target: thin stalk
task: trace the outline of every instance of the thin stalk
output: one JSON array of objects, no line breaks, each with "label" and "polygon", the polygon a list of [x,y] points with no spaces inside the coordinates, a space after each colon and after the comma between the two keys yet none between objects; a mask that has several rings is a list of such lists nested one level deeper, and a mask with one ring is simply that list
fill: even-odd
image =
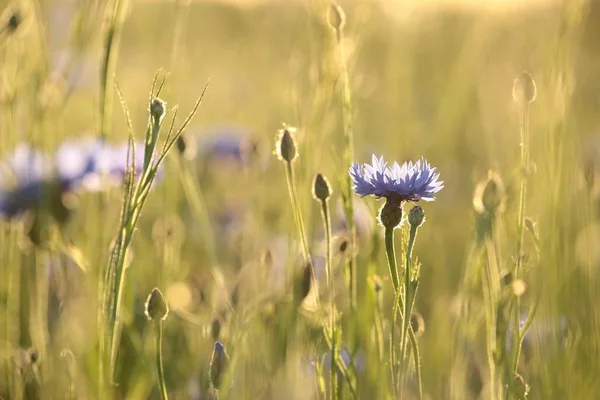
[{"label": "thin stalk", "polygon": [[412,312],[413,298],[414,294],[412,293],[411,276],[412,252],[418,228],[417,226],[411,226],[410,231],[405,260],[404,283],[404,292],[405,290],[404,299],[404,308],[403,329],[401,338],[402,354],[402,360],[405,360],[407,353],[407,349],[408,345],[407,338],[410,325],[410,316]]},{"label": "thin stalk", "polygon": [[[521,182],[519,198],[518,225],[517,252],[517,259],[514,276],[515,279],[519,279],[522,273],[523,261],[522,253],[524,242],[524,222],[525,212],[529,162],[529,115],[530,105],[528,103],[519,108],[519,119],[521,143],[521,160],[520,164],[521,174]],[[521,348],[520,331],[520,299],[517,295],[514,300],[513,315],[513,322],[516,332],[513,337],[513,341],[511,363],[511,372],[517,373]],[[507,379],[511,379],[510,375]]]},{"label": "thin stalk", "polygon": [[163,363],[162,348],[162,321],[155,322],[156,348],[156,365],[158,377],[158,381],[161,400],[168,400],[167,390],[164,375]]},{"label": "thin stalk", "polygon": [[[348,169],[354,160],[354,148],[353,129],[352,106],[351,87],[347,68],[343,25],[336,30],[337,48],[338,46],[341,79],[342,87],[342,107],[343,129],[345,141],[344,156],[344,163]],[[357,302],[357,285],[355,252],[356,236],[354,218],[354,212],[352,190],[352,182],[349,174],[346,174],[346,181],[344,187],[343,201],[344,211],[349,232],[349,242],[350,256],[348,259],[349,285],[352,310],[356,310]]]},{"label": "thin stalk", "polygon": [[[384,237],[387,259],[391,278],[394,289],[395,301],[394,310],[396,310],[400,295],[398,274],[396,261],[394,243],[394,227],[385,227]],[[397,399],[396,388],[397,388],[394,368],[395,362],[395,320],[396,312],[394,311],[394,320],[391,325],[390,344],[390,363],[393,393],[393,397]]]},{"label": "thin stalk", "polygon": [[497,347],[496,340],[497,319],[496,310],[498,302],[498,295],[500,291],[499,284],[500,280],[498,272],[496,253],[492,240],[488,236],[485,240],[486,254],[487,260],[484,261],[485,267],[485,272],[482,277],[484,290],[484,302],[486,306],[487,338],[486,342],[487,346],[487,352],[490,380],[490,399],[494,399],[498,398],[498,390],[500,390],[500,386],[496,387],[497,383],[495,352]]},{"label": "thin stalk", "polygon": [[[305,230],[301,211],[298,203],[296,190],[294,181],[293,168],[290,162],[284,162],[286,170],[286,176],[288,188],[296,225],[300,239],[302,244],[303,254],[306,262],[310,262],[310,255],[306,237],[306,232]],[[313,278],[315,275],[313,269]]]},{"label": "thin stalk", "polygon": [[332,269],[331,235],[331,226],[329,209],[327,200],[321,200],[321,209],[324,228],[326,235],[326,247],[327,245],[326,256],[327,284],[329,289],[330,303],[330,332],[332,340],[331,341],[330,374],[329,378],[330,386],[330,399],[338,399],[337,386],[337,375],[335,367],[335,358],[337,353],[336,344],[335,316],[334,301],[334,277]]},{"label": "thin stalk", "polygon": [[409,329],[409,337],[411,344],[413,352],[415,371],[417,381],[418,389],[418,399],[421,400],[423,399],[422,388],[422,380],[421,367],[420,356],[417,339],[414,331],[411,325]]},{"label": "thin stalk", "polygon": [[100,136],[106,137],[110,128],[112,120],[112,105],[115,91],[114,87],[110,82],[115,73],[122,27],[124,21],[127,4],[127,0],[114,0],[107,8],[107,18],[108,20],[104,40],[104,52],[102,61],[101,76],[100,105]]}]

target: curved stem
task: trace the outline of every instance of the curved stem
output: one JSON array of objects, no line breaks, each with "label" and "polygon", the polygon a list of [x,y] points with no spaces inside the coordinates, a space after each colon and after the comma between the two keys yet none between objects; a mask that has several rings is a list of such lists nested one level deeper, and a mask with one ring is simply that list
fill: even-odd
[{"label": "curved stem", "polygon": [[162,400],[167,400],[168,396],[166,386],[164,375],[163,363],[162,350],[162,321],[155,322],[156,346],[156,365],[158,376],[158,382],[160,395]]},{"label": "curved stem", "polygon": [[[308,246],[306,236],[304,225],[300,208],[298,203],[293,173],[293,168],[290,162],[284,162],[286,169],[286,176],[290,198],[294,215],[296,225],[300,239],[302,244],[303,253],[306,262],[310,261],[310,255]],[[314,269],[313,271],[313,277],[314,275]]]}]

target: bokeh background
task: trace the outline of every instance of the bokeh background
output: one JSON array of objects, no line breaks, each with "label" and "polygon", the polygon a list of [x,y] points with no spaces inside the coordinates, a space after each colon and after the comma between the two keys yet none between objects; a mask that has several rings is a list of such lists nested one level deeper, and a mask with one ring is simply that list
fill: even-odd
[{"label": "bokeh background", "polygon": [[[445,185],[434,203],[424,204],[428,222],[420,229],[415,251],[422,265],[422,280],[416,306],[427,326],[420,340],[425,398],[485,398],[486,370],[482,323],[473,323],[473,348],[468,367],[457,366],[456,308],[475,233],[472,200],[475,186],[493,169],[503,177],[508,196],[502,224],[503,265],[509,269],[515,254],[520,141],[518,109],[512,97],[513,80],[526,69],[537,83],[537,97],[531,108],[531,158],[536,167],[530,181],[527,214],[537,222],[541,254],[526,276],[525,305],[536,293],[542,298],[536,321],[536,338],[522,372],[532,388],[530,399],[592,399],[600,394],[597,274],[600,258],[600,226],[596,218],[598,189],[594,178],[600,149],[598,97],[600,1],[407,1],[341,1],[347,17],[344,44],[352,91],[356,159],[366,163],[374,153],[399,162],[425,156],[440,172]],[[146,124],[150,83],[159,69],[170,74],[161,98],[187,114],[210,77],[208,89],[198,114],[184,134],[186,151],[177,163],[168,158],[164,175],[151,194],[133,244],[125,294],[123,339],[118,390],[123,399],[156,398],[152,333],[143,313],[146,295],[158,285],[173,309],[165,324],[165,365],[167,384],[174,398],[205,398],[207,370],[218,324],[218,338],[238,357],[228,398],[315,398],[314,360],[321,360],[323,349],[300,342],[291,360],[274,370],[269,337],[278,319],[262,296],[268,293],[286,294],[285,271],[301,269],[283,166],[273,154],[275,134],[283,122],[297,127],[300,156],[295,164],[298,191],[314,256],[324,257],[319,207],[310,195],[314,173],[323,172],[333,184],[333,225],[339,241],[345,234],[339,192],[344,173],[340,65],[335,34],[325,19],[329,2],[291,0],[269,1],[129,1],[117,49],[115,73],[140,140]],[[78,251],[47,250],[40,254],[24,243],[18,221],[0,220],[3,372],[0,378],[0,395],[9,399],[12,370],[26,371],[17,360],[32,347],[41,353],[38,376],[42,398],[61,398],[70,386],[76,398],[95,398],[98,296],[98,275],[108,256],[109,244],[117,233],[121,191],[114,189],[103,195],[81,194],[61,240]],[[4,22],[15,8],[21,11],[22,23],[13,33],[0,35],[0,160],[23,141],[51,151],[65,140],[98,135],[105,12],[104,1],[0,1]],[[387,305],[391,304],[391,285],[375,219],[380,202],[355,198],[359,212],[359,284],[366,293],[372,274],[382,276]],[[32,323],[30,340],[19,335],[10,303],[19,286],[19,269],[36,267],[41,281],[31,301],[39,303],[40,323]],[[127,139],[126,120],[116,97],[107,140],[118,143]],[[209,238],[191,203],[186,176],[203,197],[209,222]],[[374,359],[368,356],[362,366],[367,382],[359,393],[366,399],[378,382]],[[240,305],[234,317],[224,305],[233,294]],[[466,368],[466,384],[456,384],[454,369]],[[343,255],[337,254],[339,282],[343,283]],[[366,308],[374,306],[366,294],[358,303]],[[370,330],[367,310],[359,330]],[[218,146],[239,148],[225,157]],[[377,254],[377,265],[367,265],[372,253]],[[191,176],[181,173],[183,163],[191,168]],[[340,295],[340,310],[348,302]],[[319,342],[308,335],[305,343]]]}]

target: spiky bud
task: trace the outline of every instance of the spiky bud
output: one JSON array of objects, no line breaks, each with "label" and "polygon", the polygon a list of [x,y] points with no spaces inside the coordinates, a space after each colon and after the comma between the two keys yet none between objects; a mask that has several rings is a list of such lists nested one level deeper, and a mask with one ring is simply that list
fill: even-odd
[{"label": "spiky bud", "polygon": [[220,389],[226,370],[229,360],[229,358],[222,343],[219,341],[215,341],[214,347],[210,363],[210,369],[209,373],[210,381],[211,385],[216,389]]},{"label": "spiky bud", "polygon": [[319,173],[315,176],[313,187],[313,197],[317,200],[323,202],[327,201],[331,194],[330,185],[326,177]]},{"label": "spiky bud", "polygon": [[277,137],[275,153],[280,160],[290,163],[295,159],[298,155],[294,138],[293,139],[293,134],[296,130],[295,128],[286,126],[278,131],[278,137]]},{"label": "spiky bud", "polygon": [[150,108],[150,113],[153,119],[157,121],[160,121],[163,117],[165,113],[166,109],[166,103],[162,100],[158,98],[154,98],[151,103]]},{"label": "spiky bud", "polygon": [[513,99],[521,106],[532,103],[535,99],[537,94],[536,86],[535,82],[532,77],[527,71],[524,71],[515,79],[513,87]]},{"label": "spiky bud", "polygon": [[409,224],[413,227],[418,227],[422,225],[424,223],[425,219],[425,213],[422,207],[418,205],[415,205],[409,212],[408,216],[408,220]]},{"label": "spiky bud", "polygon": [[346,21],[346,17],[344,12],[340,5],[334,4],[330,4],[327,15],[327,20],[330,26],[337,31],[339,31],[343,29],[345,25]]},{"label": "spiky bud", "polygon": [[380,211],[379,219],[382,226],[389,229],[393,229],[399,226],[402,220],[402,209],[401,205],[394,201],[388,199]]},{"label": "spiky bud", "polygon": [[145,306],[145,314],[149,320],[153,321],[158,322],[165,320],[168,314],[169,310],[168,306],[164,297],[160,290],[158,288],[154,288],[148,297]]}]

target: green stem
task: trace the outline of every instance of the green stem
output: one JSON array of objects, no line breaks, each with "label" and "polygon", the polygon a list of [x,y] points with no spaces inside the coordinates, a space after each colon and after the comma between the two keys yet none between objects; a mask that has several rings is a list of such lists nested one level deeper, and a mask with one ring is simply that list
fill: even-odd
[{"label": "green stem", "polygon": [[412,326],[411,326],[409,330],[409,338],[412,346],[414,361],[415,369],[415,373],[417,381],[418,389],[418,400],[422,400],[423,396],[422,391],[422,382],[421,367],[420,356],[417,339]]},{"label": "green stem", "polygon": [[331,234],[331,228],[330,215],[327,200],[321,200],[321,208],[322,216],[326,238],[326,260],[327,284],[329,289],[330,303],[330,324],[331,346],[330,368],[329,372],[330,392],[329,390],[330,398],[333,400],[338,398],[337,387],[337,376],[335,366],[335,358],[337,353],[336,344],[335,319],[334,298],[334,277],[332,269]]},{"label": "green stem", "polygon": [[168,398],[167,390],[164,375],[163,363],[162,348],[162,321],[155,322],[156,346],[156,365],[158,376],[158,381],[161,400],[167,400]]},{"label": "green stem", "polygon": [[[310,262],[310,254],[308,246],[306,237],[306,233],[303,222],[302,215],[299,205],[294,181],[293,168],[290,162],[284,162],[286,169],[286,176],[290,198],[294,215],[296,225],[298,232],[302,245],[303,254],[306,262]],[[315,276],[313,269],[313,277]]]},{"label": "green stem", "polygon": [[[343,28],[336,29],[336,35],[339,53],[340,71],[342,86],[342,107],[343,129],[345,139],[344,162],[348,169],[354,160],[354,150],[353,129],[352,108],[351,87],[347,68]],[[349,286],[351,305],[352,310],[356,310],[357,304],[357,284],[355,252],[356,236],[354,218],[354,212],[352,192],[352,182],[349,174],[346,174],[346,181],[344,186],[343,205],[349,233],[349,242],[350,256],[348,260]]]},{"label": "green stem", "polygon": [[[521,146],[521,160],[520,164],[521,174],[521,182],[519,198],[518,224],[517,259],[514,275],[514,279],[519,279],[522,273],[523,259],[522,255],[524,243],[524,220],[526,204],[527,183],[529,170],[529,103],[520,108],[519,115]],[[515,329],[515,333],[513,336],[511,364],[511,372],[517,373],[521,349],[520,330],[520,299],[517,295],[514,300],[513,317],[513,322]],[[509,375],[506,379],[513,379]]]},{"label": "green stem", "polygon": [[386,252],[390,275],[394,289],[394,296],[395,300],[394,305],[394,316],[390,330],[390,363],[393,393],[393,397],[396,398],[396,386],[395,371],[394,367],[395,363],[395,321],[397,305],[400,300],[399,281],[396,261],[394,243],[394,227],[385,227],[384,237]]}]

